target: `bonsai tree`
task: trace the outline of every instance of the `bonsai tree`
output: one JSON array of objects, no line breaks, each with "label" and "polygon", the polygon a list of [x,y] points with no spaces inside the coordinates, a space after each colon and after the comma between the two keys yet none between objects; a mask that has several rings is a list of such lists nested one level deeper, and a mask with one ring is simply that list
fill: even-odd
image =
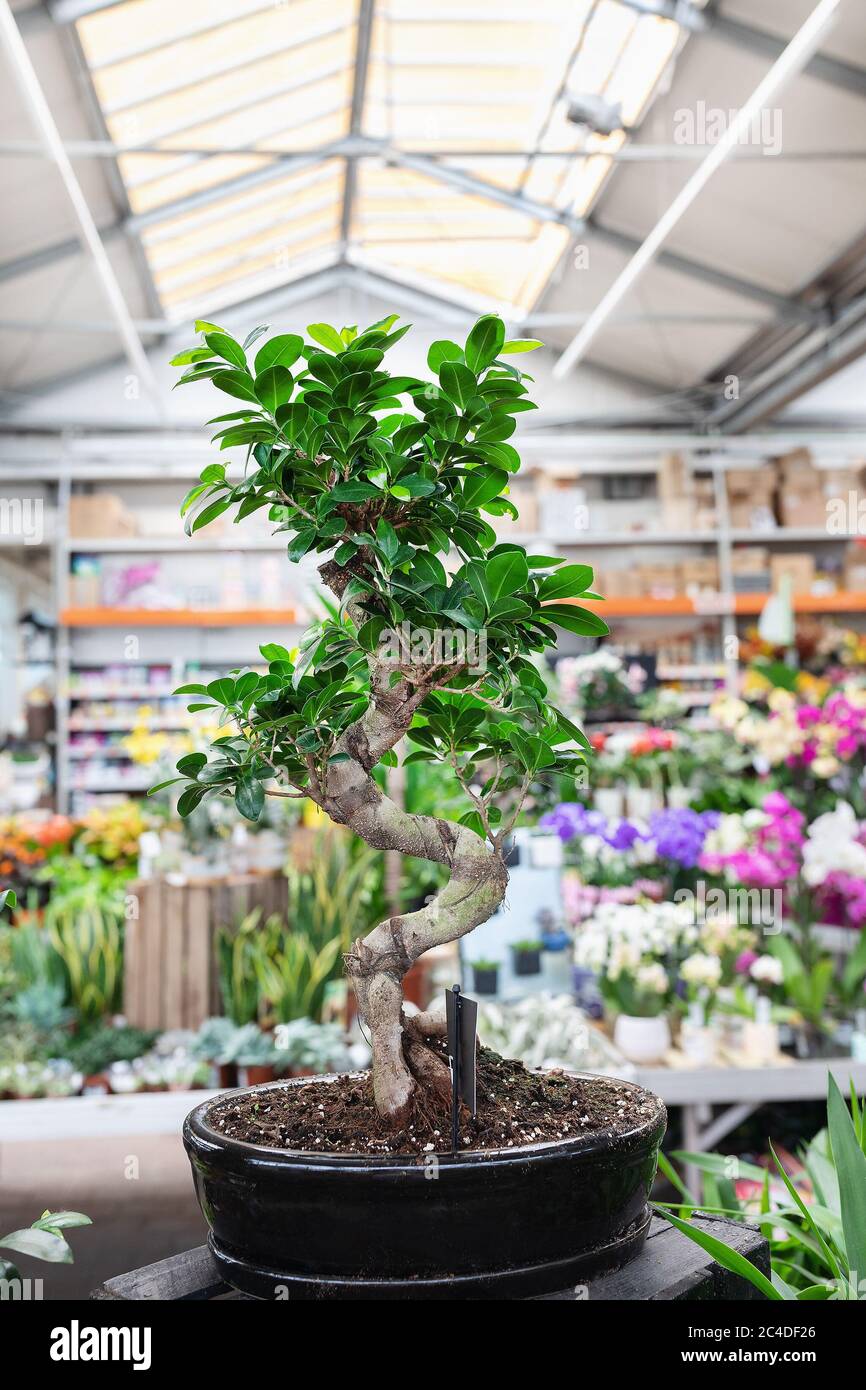
[{"label": "bonsai tree", "polygon": [[[220,451],[241,445],[248,453],[245,474],[237,480],[217,460],[207,465],[181,506],[190,534],[231,510],[236,522],[263,508],[286,539],[289,560],[320,556],[319,575],[336,600],[325,619],[311,626],[295,654],[274,643],[261,647],[268,674],[247,670],[179,690],[233,731],[178,762],[179,812],[185,817],[207,796],[232,795],[240,814],[255,821],[269,796],[309,798],[337,824],[348,826],[370,845],[446,865],[451,877],[421,910],[391,916],[351,946],[344,963],[372,1042],[374,1102],[384,1119],[402,1124],[423,1088],[450,1095],[448,1068],[431,1040],[441,1025],[432,1016],[410,1019],[403,1015],[402,978],[428,948],[460,938],[494,913],[507,891],[507,840],[531,785],[546,776],[574,775],[589,749],[583,733],[549,702],[546,684],[532,659],[557,642],[557,627],[592,636],[606,633],[606,624],[573,601],[591,595],[592,569],[499,542],[488,517],[518,516],[507,490],[521,459],[510,442],[518,414],[534,408],[514,358],[540,345],[533,340],[506,341],[503,322],[493,315],[478,319],[464,345],[438,340],[428,351],[429,380],[384,370],[385,355],[407,332],[392,315],[362,331],[313,323],[305,336],[254,330],[242,345],[214,323],[197,322],[202,342],[171,361],[185,369],[178,384],[209,381],[239,406],[211,420]],[[374,772],[396,765],[399,744],[406,763],[425,760],[441,763],[465,792],[467,811],[456,821],[407,813],[384,793]]]}]

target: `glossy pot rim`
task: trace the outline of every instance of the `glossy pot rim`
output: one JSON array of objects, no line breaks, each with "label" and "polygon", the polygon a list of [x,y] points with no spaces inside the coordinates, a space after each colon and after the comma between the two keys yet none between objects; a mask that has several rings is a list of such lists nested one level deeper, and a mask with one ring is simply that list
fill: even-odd
[{"label": "glossy pot rim", "polygon": [[477,1149],[453,1154],[448,1150],[413,1154],[341,1153],[271,1147],[229,1137],[208,1123],[208,1112],[228,1099],[245,1094],[321,1082],[332,1083],[347,1075],[358,1076],[365,1074],[357,1072],[285,1079],[226,1091],[199,1104],[187,1115],[183,1127],[183,1140],[188,1151],[213,1158],[219,1154],[225,1162],[235,1158],[239,1164],[272,1168],[354,1171],[367,1173],[379,1169],[416,1171],[433,1152],[438,1162],[452,1169],[472,1169],[482,1166],[506,1166],[527,1161],[544,1162],[571,1156],[597,1160],[651,1148],[659,1143],[666,1129],[667,1113],[664,1103],[655,1094],[625,1079],[584,1072],[567,1073],[575,1078],[590,1081],[613,1081],[656,1102],[656,1111],[626,1132],[612,1137],[608,1131],[558,1140],[546,1140],[511,1148]]}]

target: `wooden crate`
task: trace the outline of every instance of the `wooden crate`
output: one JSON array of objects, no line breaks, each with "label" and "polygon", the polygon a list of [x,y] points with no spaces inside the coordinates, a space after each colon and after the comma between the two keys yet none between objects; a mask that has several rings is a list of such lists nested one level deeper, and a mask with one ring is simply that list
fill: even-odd
[{"label": "wooden crate", "polygon": [[264,916],[287,913],[287,880],[281,870],[182,881],[159,878],[136,881],[128,890],[137,899],[138,915],[126,923],[124,958],[124,1013],[130,1025],[145,1029],[197,1028],[205,1018],[222,1013],[216,966],[215,937],[220,927],[235,925],[245,914],[258,907]]},{"label": "wooden crate", "polygon": [[[539,1296],[539,1301],[693,1301],[726,1302],[760,1301],[761,1297],[749,1282],[714,1263],[709,1255],[660,1218],[654,1216],[645,1249],[625,1268],[557,1293]],[[96,1301],[192,1301],[211,1300],[246,1301],[246,1296],[227,1287],[206,1245],[109,1280],[89,1295]],[[747,1258],[769,1278],[769,1246],[759,1231],[750,1226],[700,1214],[694,1224]]]}]

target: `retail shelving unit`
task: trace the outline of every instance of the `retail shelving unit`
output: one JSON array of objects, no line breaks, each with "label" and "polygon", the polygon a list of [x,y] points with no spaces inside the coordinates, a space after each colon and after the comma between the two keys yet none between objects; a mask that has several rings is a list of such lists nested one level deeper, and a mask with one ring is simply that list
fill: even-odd
[{"label": "retail shelving unit", "polygon": [[[187,728],[186,714],[172,707],[168,691],[179,682],[256,661],[260,640],[291,641],[298,631],[295,606],[194,606],[165,608],[71,604],[67,579],[74,555],[133,557],[209,556],[220,565],[231,555],[280,554],[285,544],[279,536],[205,535],[188,540],[181,535],[70,537],[69,501],[73,486],[89,484],[110,489],[133,483],[173,484],[179,497],[211,455],[211,447],[200,434],[137,436],[0,437],[0,480],[19,480],[23,472],[55,488],[57,524],[50,542],[54,557],[56,607],[59,617],[57,725],[59,803],[67,806],[74,783],[84,781],[91,750],[100,749],[106,763],[124,764],[123,750],[106,741],[86,743],[84,735],[127,734],[134,723],[129,714],[86,716],[87,699],[73,680],[76,670],[117,664],[116,643],[132,629],[146,637],[146,652],[131,665],[170,666],[171,678],[154,687],[149,680],[102,697],[158,704],[149,717],[151,726],[171,732]],[[719,635],[715,651],[695,660],[661,660],[658,671],[661,680],[694,687],[689,700],[696,704],[709,697],[708,685],[736,677],[735,645],[723,640],[737,634],[739,620],[761,614],[767,593],[733,593],[732,558],[736,545],[827,547],[825,554],[855,538],[809,527],[749,531],[730,527],[725,479],[728,467],[746,468],[805,444],[818,458],[855,459],[866,456],[866,436],[857,432],[789,432],[767,435],[715,438],[681,435],[525,435],[518,441],[527,467],[562,474],[563,465],[588,479],[607,474],[654,474],[663,453],[682,452],[693,471],[713,476],[717,521],[712,530],[636,529],[576,529],[564,534],[560,527],[504,532],[502,538],[589,562],[619,549],[666,548],[717,558],[721,592],[646,598],[612,597],[597,608],[607,617],[627,622],[632,632],[663,632],[676,621],[692,631],[702,624]],[[864,592],[795,594],[793,607],[797,613],[854,616],[866,612]],[[105,791],[134,789],[111,785]]]}]

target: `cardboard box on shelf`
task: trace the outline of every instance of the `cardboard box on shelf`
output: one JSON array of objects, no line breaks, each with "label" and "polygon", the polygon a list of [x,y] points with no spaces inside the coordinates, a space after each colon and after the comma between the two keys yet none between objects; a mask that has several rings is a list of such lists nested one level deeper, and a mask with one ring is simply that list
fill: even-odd
[{"label": "cardboard box on shelf", "polygon": [[658,497],[663,500],[680,498],[691,495],[692,487],[692,476],[682,455],[678,453],[664,454],[658,461],[657,478]]},{"label": "cardboard box on shelf", "polygon": [[718,559],[713,556],[686,559],[682,561],[681,568],[682,582],[687,592],[692,588],[718,590],[720,582],[720,576]]},{"label": "cardboard box on shelf", "polygon": [[117,495],[109,492],[100,492],[87,495],[72,495],[69,504],[69,535],[76,539],[86,538],[101,539],[116,537],[129,537],[137,535],[138,527],[136,519]]},{"label": "cardboard box on shelf", "polygon": [[679,566],[671,564],[654,563],[635,566],[642,594],[648,597],[666,598],[674,596],[682,590],[681,570]]},{"label": "cardboard box on shelf", "polygon": [[790,528],[821,528],[826,526],[828,517],[827,500],[819,486],[796,488],[791,484],[783,483],[780,487],[778,498],[779,515],[783,526]]},{"label": "cardboard box on shelf", "polygon": [[667,531],[682,532],[689,532],[694,529],[695,519],[695,506],[692,497],[666,497],[661,499],[662,508],[661,523],[661,529]]},{"label": "cardboard box on shelf", "polygon": [[781,479],[797,479],[801,481],[814,476],[817,471],[812,453],[808,448],[801,447],[786,454],[779,456],[774,460],[775,466]]},{"label": "cardboard box on shelf", "polygon": [[815,580],[815,560],[811,554],[801,553],[792,553],[787,555],[777,554],[772,557],[770,571],[773,589],[777,591],[783,578],[790,578],[792,591],[796,594],[810,593]]},{"label": "cardboard box on shelf", "polygon": [[847,592],[866,592],[866,547],[854,545],[850,547],[846,553],[844,561],[844,586]]},{"label": "cardboard box on shelf", "polygon": [[695,511],[694,518],[694,528],[696,532],[704,533],[716,531],[718,522],[717,513],[714,505],[712,506],[698,506]]},{"label": "cardboard box on shelf", "polygon": [[845,497],[849,491],[859,491],[863,485],[863,469],[853,467],[834,467],[821,470],[818,475],[821,488],[825,496],[840,496]]},{"label": "cardboard box on shelf", "polygon": [[643,596],[643,590],[637,575],[633,569],[611,569],[603,571],[596,572],[594,583],[595,590],[606,598],[635,598]]},{"label": "cardboard box on shelf", "polygon": [[776,470],[772,464],[763,464],[753,469],[729,469],[726,473],[727,491],[730,499],[749,498],[770,498],[775,490],[777,482]]},{"label": "cardboard box on shelf", "polygon": [[734,574],[766,574],[769,569],[769,552],[766,547],[758,546],[739,546],[733,549],[731,559],[732,570]]},{"label": "cardboard box on shelf", "polygon": [[586,489],[580,486],[556,484],[539,488],[537,495],[537,527],[544,534],[553,537],[569,537],[573,534],[577,540],[588,528],[590,508]]},{"label": "cardboard box on shelf", "polygon": [[777,524],[772,499],[759,494],[753,497],[745,497],[729,500],[729,522],[732,529],[759,533],[775,530]]}]

